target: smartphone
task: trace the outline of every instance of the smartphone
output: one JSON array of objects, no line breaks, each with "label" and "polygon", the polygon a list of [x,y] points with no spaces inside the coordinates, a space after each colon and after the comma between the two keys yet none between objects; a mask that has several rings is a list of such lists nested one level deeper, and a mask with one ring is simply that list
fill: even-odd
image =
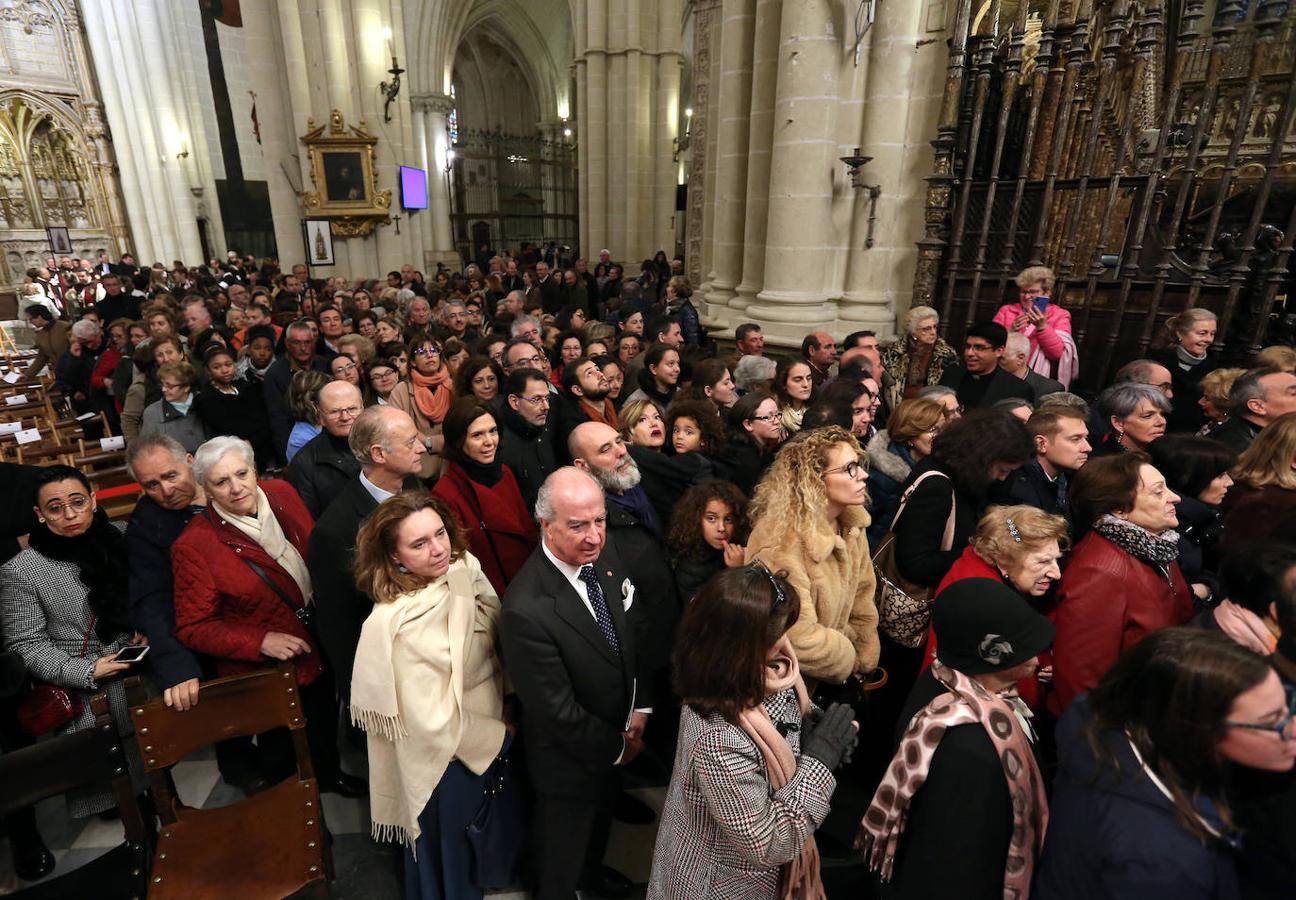
[{"label": "smartphone", "polygon": [[115,662],[131,664],[137,663],[146,657],[150,649],[148,645],[128,646],[122,650],[113,658]]},{"label": "smartphone", "polygon": [[1035,307],[1039,312],[1044,313],[1050,301],[1050,297],[1046,295],[1042,295],[1034,298],[1033,302]]}]

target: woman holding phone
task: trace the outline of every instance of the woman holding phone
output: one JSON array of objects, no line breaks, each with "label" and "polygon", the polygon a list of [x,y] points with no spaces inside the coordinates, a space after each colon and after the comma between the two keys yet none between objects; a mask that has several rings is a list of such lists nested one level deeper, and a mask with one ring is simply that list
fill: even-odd
[{"label": "woman holding phone", "polygon": [[1002,305],[992,320],[1012,331],[1022,333],[1031,341],[1027,365],[1032,371],[1061,382],[1067,389],[1078,374],[1078,352],[1072,335],[1071,314],[1051,297],[1055,281],[1053,270],[1043,266],[1032,266],[1021,271],[1015,280],[1018,290],[1018,302]]},{"label": "woman holding phone", "polygon": [[[130,626],[127,552],[123,532],[99,509],[86,475],[69,466],[56,465],[42,468],[35,478],[38,523],[31,533],[28,547],[0,568],[0,600],[5,648],[19,655],[34,683],[64,689],[84,704],[78,714],[58,730],[61,735],[87,729],[95,722],[89,699],[96,693],[106,692],[138,787],[143,783],[121,675],[142,673],[140,667],[118,659],[118,654],[147,642]],[[116,803],[106,786],[69,792],[69,813],[76,818],[110,810]]]}]

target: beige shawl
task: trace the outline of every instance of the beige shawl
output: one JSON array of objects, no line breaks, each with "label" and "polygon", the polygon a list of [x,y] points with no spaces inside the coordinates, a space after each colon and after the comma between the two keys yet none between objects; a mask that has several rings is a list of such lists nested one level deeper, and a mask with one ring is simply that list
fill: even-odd
[{"label": "beige shawl", "polygon": [[304,559],[294,546],[286,537],[264,491],[257,486],[257,511],[255,516],[243,516],[233,513],[213,502],[216,509],[221,516],[262,547],[296,582],[301,592],[304,604],[310,605],[313,593],[310,574]]},{"label": "beige shawl", "polygon": [[401,841],[412,849],[420,833],[418,818],[451,761],[457,759],[478,775],[486,770],[501,750],[506,730],[502,717],[503,673],[496,651],[496,628],[501,603],[473,555],[466,553],[443,576],[422,589],[375,607],[363,626],[355,658],[351,688],[351,719],[368,733],[371,832],[375,840]]}]

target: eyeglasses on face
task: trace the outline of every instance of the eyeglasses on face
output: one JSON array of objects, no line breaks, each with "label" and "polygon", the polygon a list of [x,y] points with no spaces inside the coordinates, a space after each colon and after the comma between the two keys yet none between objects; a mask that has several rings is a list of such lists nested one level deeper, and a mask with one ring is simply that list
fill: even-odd
[{"label": "eyeglasses on face", "polygon": [[867,463],[861,460],[853,460],[842,466],[825,469],[823,474],[845,473],[849,478],[854,479],[862,472],[867,474],[868,470]]},{"label": "eyeglasses on face", "polygon": [[776,413],[767,414],[758,416],[752,416],[747,419],[747,421],[770,422],[778,419],[778,414]]},{"label": "eyeglasses on face", "polygon": [[418,347],[413,351],[415,356],[424,356],[424,355],[432,357],[439,356],[441,352],[439,348],[430,346]]},{"label": "eyeglasses on face", "polygon": [[1289,709],[1286,715],[1275,723],[1253,723],[1225,720],[1225,725],[1232,728],[1275,733],[1285,740],[1288,736],[1291,724],[1296,717],[1296,712]]},{"label": "eyeglasses on face", "polygon": [[66,503],[55,501],[45,505],[44,509],[47,515],[54,517],[65,515],[69,510],[76,514],[84,512],[89,506],[91,502],[90,497],[76,496],[69,499]]},{"label": "eyeglasses on face", "polygon": [[324,415],[333,419],[354,418],[362,412],[362,407],[358,406],[350,406],[342,408],[324,411]]},{"label": "eyeglasses on face", "polygon": [[542,404],[548,404],[549,400],[549,395],[547,394],[533,396],[515,395],[521,400],[535,406]]},{"label": "eyeglasses on face", "polygon": [[355,363],[349,363],[333,367],[335,374],[339,374],[355,370],[357,367]]}]

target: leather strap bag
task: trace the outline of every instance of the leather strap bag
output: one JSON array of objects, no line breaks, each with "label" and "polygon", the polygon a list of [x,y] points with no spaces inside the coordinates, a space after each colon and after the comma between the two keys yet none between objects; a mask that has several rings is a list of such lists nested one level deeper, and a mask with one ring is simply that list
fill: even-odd
[{"label": "leather strap bag", "polygon": [[503,889],[515,883],[526,834],[526,812],[517,778],[512,771],[513,762],[506,747],[485,772],[482,802],[475,816],[465,829],[473,856],[473,881],[482,890]]},{"label": "leather strap bag", "polygon": [[[891,640],[905,647],[914,648],[921,646],[927,635],[934,588],[916,584],[904,578],[899,572],[895,559],[895,527],[905,510],[908,500],[921,483],[932,475],[949,480],[944,473],[932,470],[921,474],[903,495],[889,531],[874,550],[872,558],[875,570],[877,588],[875,601],[879,614],[879,628]],[[951,505],[940,547],[941,551],[947,552],[951,549],[955,524],[955,499],[951,494]]]},{"label": "leather strap bag", "polygon": [[[18,701],[15,712],[19,725],[27,735],[36,738],[67,726],[83,712],[84,704],[80,697],[63,687],[33,680]],[[84,658],[88,645],[89,638],[95,627],[96,621],[93,616],[81,646],[79,657]]]}]

